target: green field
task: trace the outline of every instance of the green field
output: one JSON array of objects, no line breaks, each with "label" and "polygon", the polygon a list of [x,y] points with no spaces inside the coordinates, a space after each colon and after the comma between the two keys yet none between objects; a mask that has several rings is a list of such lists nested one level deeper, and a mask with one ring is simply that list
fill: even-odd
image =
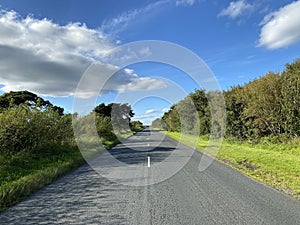
[{"label": "green field", "polygon": [[[260,181],[297,198],[300,199],[300,151],[299,140],[286,144],[271,144],[267,143],[261,144],[250,144],[246,142],[229,141],[225,140],[216,156],[217,159],[242,172]],[[215,154],[211,149],[206,147],[208,143],[208,137],[199,137],[197,145],[197,149],[202,152],[205,152],[209,154]],[[193,146],[197,137],[190,135],[182,134],[181,142],[186,145]],[[170,137],[178,141],[180,137],[180,133],[176,132],[164,132]]]}]

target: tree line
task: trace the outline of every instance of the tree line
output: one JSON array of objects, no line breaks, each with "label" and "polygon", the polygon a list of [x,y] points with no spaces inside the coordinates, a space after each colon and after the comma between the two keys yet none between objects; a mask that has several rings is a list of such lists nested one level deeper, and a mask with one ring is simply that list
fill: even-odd
[{"label": "tree line", "polygon": [[80,117],[76,114],[65,114],[63,108],[56,106],[33,93],[26,91],[4,93],[0,98],[0,153],[6,153],[10,154],[22,151],[30,151],[44,145],[54,144],[75,143],[72,120],[78,126],[83,121],[88,121],[87,118],[92,117],[91,123],[95,124],[100,137],[103,141],[112,140],[116,142],[116,134],[125,132],[136,131],[143,129],[143,124],[139,121],[130,121],[134,114],[130,105],[126,104],[113,103],[106,105],[102,103],[97,106],[89,115],[85,115]]},{"label": "tree line", "polygon": [[219,103],[212,101],[213,97],[220,94],[224,96],[226,110],[226,137],[232,137],[240,139],[257,139],[266,137],[276,141],[285,141],[300,136],[300,60],[297,60],[290,64],[286,64],[284,71],[280,73],[269,72],[263,76],[243,85],[235,86],[221,93],[215,92],[208,92],[203,89],[197,90],[189,94],[186,98],[175,104],[160,118],[153,121],[152,126],[162,128],[171,131],[181,131],[184,126],[188,126],[187,133],[192,133],[195,128],[195,117],[191,114],[185,114],[185,118],[179,116],[180,112],[183,108],[189,108],[189,101],[192,101],[197,112],[197,118],[199,123],[198,134],[203,135],[210,134],[214,124],[222,120],[218,120],[218,115],[213,119],[211,118],[212,112],[215,113],[214,105]]}]

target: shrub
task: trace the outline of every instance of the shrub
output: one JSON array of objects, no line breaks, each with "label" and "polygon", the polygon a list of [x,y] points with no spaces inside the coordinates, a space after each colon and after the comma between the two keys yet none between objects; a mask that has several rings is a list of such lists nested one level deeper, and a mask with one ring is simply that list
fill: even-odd
[{"label": "shrub", "polygon": [[37,108],[21,104],[21,105],[8,109],[0,113],[0,152],[7,153],[12,153],[26,150],[30,150],[41,145],[48,143],[60,143],[66,140],[68,141],[72,139],[72,129],[70,116],[65,116],[61,117],[58,112],[51,109],[47,109],[42,111]]}]

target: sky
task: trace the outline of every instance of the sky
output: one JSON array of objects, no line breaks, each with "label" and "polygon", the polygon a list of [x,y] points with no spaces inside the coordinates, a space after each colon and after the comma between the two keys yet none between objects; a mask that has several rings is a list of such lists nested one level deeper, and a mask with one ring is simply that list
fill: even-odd
[{"label": "sky", "polygon": [[[107,60],[114,50],[120,46],[138,41],[151,40],[170,42],[187,49],[198,56],[209,69],[223,91],[235,85],[243,84],[261,76],[270,71],[279,72],[283,70],[286,63],[291,63],[299,57],[300,47],[300,1],[276,0],[235,0],[231,1],[211,0],[132,0],[128,1],[114,0],[88,0],[84,1],[62,0],[0,0],[0,93],[24,90],[32,91],[55,104],[64,107],[67,112],[73,112],[74,96],[83,102],[89,98],[96,98],[94,106],[101,102],[128,102],[132,105],[136,119],[148,124],[155,118],[160,117],[172,105],[197,88],[206,88],[205,78],[200,85],[188,74],[180,68],[160,62],[140,62],[122,67],[113,60]],[[99,63],[97,76],[79,94],[78,84],[88,69],[95,63]],[[139,51],[145,55],[152,53],[146,46]],[[89,91],[106,82],[100,92]],[[173,57],[171,53],[165,52],[163,47],[161,51],[167,57]],[[82,112],[91,110],[82,103]],[[115,73],[107,82],[106,77],[111,73]]]}]

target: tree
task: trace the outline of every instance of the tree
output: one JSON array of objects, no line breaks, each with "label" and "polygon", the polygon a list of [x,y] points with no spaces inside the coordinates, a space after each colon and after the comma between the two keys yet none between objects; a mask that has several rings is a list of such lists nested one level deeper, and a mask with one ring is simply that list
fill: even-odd
[{"label": "tree", "polygon": [[246,126],[252,131],[250,136],[256,137],[260,137],[272,135],[277,135],[282,132],[282,127],[280,122],[281,118],[282,110],[280,103],[280,99],[282,98],[280,91],[281,87],[281,79],[280,75],[270,72],[266,74],[266,75],[252,81],[244,86],[244,96],[247,103],[246,107],[244,109],[243,115],[247,122]]},{"label": "tree", "polygon": [[140,121],[133,121],[131,122],[130,123],[130,129],[135,132],[140,131],[140,130],[144,129],[143,123]]},{"label": "tree", "polygon": [[194,134],[198,134],[199,132],[199,119],[198,114],[196,110],[195,105],[190,96],[188,96],[181,101],[177,103],[175,108],[178,113],[178,115],[180,119],[181,131],[185,133]]},{"label": "tree", "polygon": [[299,121],[300,113],[300,58],[291,64],[286,64],[286,68],[283,72],[281,76],[282,76],[282,80],[281,92],[282,97],[281,101],[282,111],[281,115],[282,117],[282,125],[285,133],[291,136],[295,136],[300,137],[300,119]]},{"label": "tree", "polygon": [[189,96],[192,100],[196,108],[197,113],[198,111],[199,121],[199,131],[201,135],[204,135],[209,133],[211,124],[210,126],[211,120],[210,122],[211,115],[209,106],[208,102],[208,98],[207,98],[205,89],[201,89],[197,90],[196,88],[193,93],[189,94]]},{"label": "tree", "polygon": [[[242,86],[241,85],[233,87],[226,91],[222,92],[206,92],[204,89],[196,90],[188,95],[188,97],[173,105],[168,112],[163,115],[162,119],[168,131],[179,131],[188,132],[194,128],[195,121],[193,120],[191,106],[194,105],[198,113],[200,126],[200,134],[202,135],[210,133],[214,135],[223,135],[225,126],[224,121],[227,116],[226,127],[226,133],[227,137],[234,137],[242,139],[258,139],[262,137],[272,137],[271,140],[280,141],[284,141],[288,138],[300,137],[300,58],[294,62],[290,64],[286,64],[286,68],[281,74],[270,72]],[[225,99],[226,109],[226,114],[224,114],[225,109],[222,108],[224,104],[223,99],[223,95]],[[159,120],[155,120],[152,124],[159,124]],[[192,99],[193,105],[188,102],[188,98]]]},{"label": "tree", "polygon": [[9,108],[17,106],[24,104],[31,107],[39,107],[43,110],[50,108],[53,110],[58,112],[61,117],[64,113],[64,109],[58,106],[55,106],[47,100],[45,100],[42,98],[31,92],[27,91],[16,91],[18,92],[11,91],[0,96],[0,112]]},{"label": "tree", "polygon": [[168,131],[180,132],[181,130],[181,125],[178,113],[176,109],[176,105],[172,105],[169,111],[164,113],[162,119],[164,122]]},{"label": "tree", "polygon": [[126,132],[130,130],[130,125],[131,119],[134,115],[133,110],[132,112],[131,106],[126,103],[126,104],[115,103],[111,103],[111,119],[113,127],[116,132],[120,132],[124,131]]},{"label": "tree", "polygon": [[94,110],[95,112],[96,113],[103,116],[111,117],[111,109],[112,104],[107,105],[107,106],[103,103],[99,104],[98,106],[96,106]]},{"label": "tree", "polygon": [[244,90],[242,86],[237,86],[235,87],[231,87],[231,89],[225,92],[224,93],[225,100],[226,104],[227,118],[226,135],[243,139],[247,138],[246,137],[246,129],[245,122],[243,116],[244,109],[246,106],[246,101],[243,95]]},{"label": "tree", "polygon": [[130,125],[131,119],[134,115],[133,111],[131,108],[131,106],[126,103],[125,104],[117,103],[111,103],[107,105],[103,103],[102,103],[95,107],[94,112],[98,115],[103,117],[107,117],[109,118],[113,128],[114,128],[116,132],[118,132],[130,130]]},{"label": "tree", "polygon": [[73,142],[73,132],[71,124],[71,115],[66,115],[62,117],[55,111],[50,108],[41,111],[38,107],[31,107],[25,104],[21,104],[17,106],[10,108],[0,113],[0,145],[1,147],[0,152],[11,153],[22,151],[30,150],[43,145],[56,143],[60,144],[63,142]]},{"label": "tree", "polygon": [[206,119],[207,123],[210,123],[210,126],[207,126],[207,134],[211,133],[210,134],[217,139],[224,136],[225,135],[226,123],[226,117],[227,117],[225,105],[225,100],[222,92],[220,91],[210,91],[207,93],[207,97],[209,105],[207,108],[207,111],[206,118],[204,117]]},{"label": "tree", "polygon": [[151,126],[154,128],[161,129],[165,129],[165,125],[163,120],[160,118],[158,118],[153,121],[152,122]]}]

